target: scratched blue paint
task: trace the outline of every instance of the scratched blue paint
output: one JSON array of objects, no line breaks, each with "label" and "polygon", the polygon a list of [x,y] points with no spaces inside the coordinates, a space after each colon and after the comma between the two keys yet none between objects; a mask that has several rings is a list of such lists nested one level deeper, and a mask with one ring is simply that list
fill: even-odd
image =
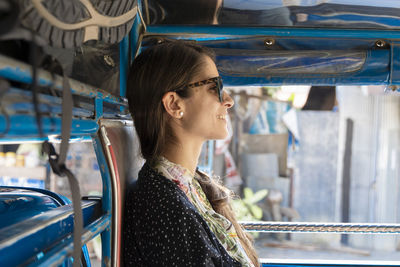
[{"label": "scratched blue paint", "polygon": [[103,116],[103,99],[101,98],[96,98],[95,101],[95,119],[97,120]]}]

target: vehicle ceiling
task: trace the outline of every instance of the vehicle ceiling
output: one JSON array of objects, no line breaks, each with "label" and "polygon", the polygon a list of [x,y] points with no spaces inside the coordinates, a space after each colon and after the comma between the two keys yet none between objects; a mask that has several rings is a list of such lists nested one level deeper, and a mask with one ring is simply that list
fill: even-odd
[{"label": "vehicle ceiling", "polygon": [[145,36],[144,48],[148,39],[155,37],[163,37],[195,40],[215,50],[217,58],[217,65],[226,85],[267,85],[300,84],[328,85],[337,84],[351,84],[355,85],[378,84],[395,85],[400,83],[400,65],[396,60],[399,49],[400,29],[400,1],[344,0],[248,0],[200,0],[194,1],[174,0],[150,0],[142,2],[144,20],[148,27]]},{"label": "vehicle ceiling", "polygon": [[245,0],[199,0],[195,1],[175,0],[148,0],[143,2],[144,17],[147,24],[154,25],[162,24],[187,25],[209,25],[213,24],[243,26],[283,27],[332,28],[373,29],[400,29],[400,2],[396,0],[377,1],[373,0]]}]

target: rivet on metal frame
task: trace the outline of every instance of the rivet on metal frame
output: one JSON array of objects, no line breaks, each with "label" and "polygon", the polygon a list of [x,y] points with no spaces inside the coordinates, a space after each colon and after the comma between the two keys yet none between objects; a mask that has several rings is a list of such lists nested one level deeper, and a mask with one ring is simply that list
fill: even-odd
[{"label": "rivet on metal frame", "polygon": [[275,44],[275,40],[271,38],[267,39],[264,41],[265,46],[271,46]]},{"label": "rivet on metal frame", "polygon": [[375,42],[375,46],[379,48],[381,48],[385,46],[386,44],[386,42],[382,40],[378,40]]}]

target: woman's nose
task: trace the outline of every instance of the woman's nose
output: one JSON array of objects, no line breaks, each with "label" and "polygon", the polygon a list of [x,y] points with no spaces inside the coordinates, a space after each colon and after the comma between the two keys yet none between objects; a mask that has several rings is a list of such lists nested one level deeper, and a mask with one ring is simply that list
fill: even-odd
[{"label": "woman's nose", "polygon": [[234,105],[234,101],[230,95],[225,91],[223,91],[223,105],[227,107],[228,109],[232,107]]}]

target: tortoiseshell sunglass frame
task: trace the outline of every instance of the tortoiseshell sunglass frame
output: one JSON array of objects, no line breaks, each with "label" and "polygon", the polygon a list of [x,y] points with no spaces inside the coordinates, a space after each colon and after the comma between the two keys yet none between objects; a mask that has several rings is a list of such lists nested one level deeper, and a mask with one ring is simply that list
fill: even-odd
[{"label": "tortoiseshell sunglass frame", "polygon": [[222,104],[223,100],[222,98],[223,90],[223,85],[222,78],[219,76],[211,78],[208,79],[193,83],[189,84],[186,88],[178,90],[174,90],[175,92],[187,89],[188,88],[192,88],[201,86],[206,85],[211,83],[215,83],[216,85],[219,100]]}]

